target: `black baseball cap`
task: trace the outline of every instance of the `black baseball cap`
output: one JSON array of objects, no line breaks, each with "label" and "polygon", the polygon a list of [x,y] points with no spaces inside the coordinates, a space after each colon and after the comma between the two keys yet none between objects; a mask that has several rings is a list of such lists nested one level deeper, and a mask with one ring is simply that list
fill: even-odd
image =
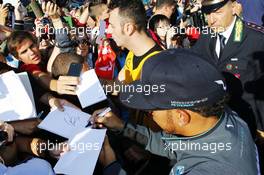
[{"label": "black baseball cap", "polygon": [[168,49],[170,50],[163,51],[156,55],[150,58],[144,63],[140,80],[132,82],[131,84],[127,85],[130,88],[123,88],[127,91],[120,92],[120,99],[123,104],[128,107],[143,110],[176,109],[180,108],[185,109],[189,109],[214,104],[223,98],[226,92],[226,87],[224,79],[222,75],[213,64],[190,50],[182,49]]},{"label": "black baseball cap", "polygon": [[210,13],[217,10],[222,7],[229,1],[231,0],[203,0],[202,3],[202,8],[201,8],[203,13],[209,14]]}]

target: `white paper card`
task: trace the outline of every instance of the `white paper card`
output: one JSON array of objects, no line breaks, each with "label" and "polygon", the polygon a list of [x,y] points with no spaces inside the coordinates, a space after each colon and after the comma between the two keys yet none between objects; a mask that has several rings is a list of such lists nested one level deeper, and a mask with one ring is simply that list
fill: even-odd
[{"label": "white paper card", "polygon": [[[33,108],[36,109],[34,97],[30,81],[27,73],[26,72],[22,72],[17,74],[19,77],[21,81],[24,86],[24,87],[27,92],[27,93],[29,96],[33,105]],[[33,116],[37,116],[36,113],[36,112],[35,110]]]},{"label": "white paper card", "polygon": [[35,117],[36,112],[32,102],[30,98],[25,89],[25,88],[20,79],[13,71],[10,71],[1,75],[0,76],[0,120],[9,121],[19,120],[31,118]]},{"label": "white paper card", "polygon": [[51,132],[61,136],[69,139],[77,133],[85,129],[85,127],[88,123],[89,119],[91,115],[74,108],[66,106],[64,106],[64,110],[63,112],[58,110],[59,109],[55,109],[48,114],[45,118],[38,126],[40,128]]},{"label": "white paper card", "polygon": [[3,0],[3,4],[5,4],[9,3],[13,5],[14,6],[16,6],[18,2],[17,0]]},{"label": "white paper card", "polygon": [[77,90],[76,92],[82,107],[83,108],[90,106],[106,99],[107,98],[104,91],[96,74],[94,69],[92,69],[82,74],[80,78],[81,80],[80,84],[77,88]]},{"label": "white paper card", "polygon": [[106,129],[94,129],[88,128],[83,131],[79,133],[74,137],[70,140],[70,151],[66,153],[61,157],[57,163],[54,168],[54,170],[56,174],[76,175],[92,175],[103,143],[105,137]]}]

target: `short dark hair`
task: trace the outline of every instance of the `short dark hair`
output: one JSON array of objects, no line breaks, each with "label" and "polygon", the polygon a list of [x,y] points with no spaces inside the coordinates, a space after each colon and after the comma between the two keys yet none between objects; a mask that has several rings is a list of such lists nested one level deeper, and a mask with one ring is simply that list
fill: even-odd
[{"label": "short dark hair", "polygon": [[223,114],[224,110],[225,107],[229,99],[229,96],[227,95],[222,98],[222,99],[215,103],[214,104],[200,107],[192,108],[191,111],[196,112],[205,117],[216,116],[220,117]]},{"label": "short dark hair", "polygon": [[102,14],[102,10],[101,9],[103,5],[107,5],[107,0],[91,0],[89,3],[89,16],[95,20],[96,18],[97,17],[101,15]]},{"label": "short dark hair", "polygon": [[30,40],[35,44],[37,44],[37,38],[29,32],[25,31],[13,31],[9,37],[8,36],[7,42],[7,46],[9,53],[16,57],[18,57],[17,48],[17,46],[25,40]]},{"label": "short dark hair", "polygon": [[61,54],[57,55],[52,65],[51,72],[53,77],[57,79],[59,76],[63,76],[67,75],[71,64],[74,63],[84,63],[84,58],[81,56],[75,53],[59,53]]},{"label": "short dark hair", "polygon": [[159,22],[164,21],[168,22],[170,25],[170,20],[164,15],[159,14],[155,15],[152,17],[151,18],[149,21],[149,29],[155,32],[159,24]]},{"label": "short dark hair", "polygon": [[102,3],[100,4],[94,5],[90,5],[89,8],[89,15],[92,19],[96,20],[96,17],[100,16],[102,13],[102,8],[104,5],[107,6],[106,4]]},{"label": "short dark hair", "polygon": [[146,12],[144,6],[141,0],[112,0],[109,5],[109,10],[113,10],[117,8],[119,9],[119,15],[123,18],[128,18],[133,21],[136,25],[137,27],[137,31],[146,31],[146,21],[147,23]]},{"label": "short dark hair", "polygon": [[89,2],[89,6],[92,6],[102,4],[107,4],[107,0],[90,0]]},{"label": "short dark hair", "polygon": [[157,0],[156,3],[156,8],[159,9],[165,6],[165,5],[169,6],[176,5],[176,1],[174,0]]}]

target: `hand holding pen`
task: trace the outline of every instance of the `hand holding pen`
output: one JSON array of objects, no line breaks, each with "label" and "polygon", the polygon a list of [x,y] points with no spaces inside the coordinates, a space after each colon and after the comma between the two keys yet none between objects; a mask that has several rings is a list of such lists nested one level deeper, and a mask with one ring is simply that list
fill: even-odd
[{"label": "hand holding pen", "polygon": [[93,128],[97,127],[101,128],[106,127],[110,129],[118,130],[122,130],[124,126],[124,122],[112,112],[110,108],[104,108],[106,109],[101,109],[94,112],[91,117],[90,120],[91,123]]}]

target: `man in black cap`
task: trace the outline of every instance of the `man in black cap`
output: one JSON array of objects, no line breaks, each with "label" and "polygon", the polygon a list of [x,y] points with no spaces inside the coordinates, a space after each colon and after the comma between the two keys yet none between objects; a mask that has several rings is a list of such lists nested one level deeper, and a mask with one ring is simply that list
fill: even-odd
[{"label": "man in black cap", "polygon": [[[171,173],[179,175],[182,174],[222,174],[257,174],[258,170],[257,166],[258,164],[255,145],[253,141],[246,123],[238,117],[236,113],[225,107],[225,94],[226,88],[224,79],[219,71],[211,64],[199,56],[187,50],[169,50],[161,52],[144,63],[141,80],[136,81],[132,83],[135,89],[144,89],[147,87],[152,90],[150,94],[138,90],[127,92],[122,92],[119,97],[123,104],[131,108],[151,111],[153,120],[164,130],[161,132],[154,132],[143,126],[122,122],[114,113],[109,112],[103,117],[97,117],[101,111],[96,111],[93,115],[92,122],[96,126],[105,126],[111,129],[119,130],[123,135],[135,140],[144,145],[146,149],[155,154],[166,157],[177,162],[172,168]],[[108,149],[104,148],[102,153],[108,161],[104,161],[105,171],[112,172],[116,172],[117,167],[113,153],[108,146]],[[115,166],[115,170],[110,169]]]},{"label": "man in black cap", "polygon": [[231,99],[229,105],[234,110],[249,124],[252,134],[255,135],[257,123],[257,129],[264,131],[264,95],[263,90],[264,84],[263,69],[264,47],[264,41],[263,28],[253,24],[245,22],[235,15],[235,11],[236,5],[235,0],[204,0],[202,3],[202,11],[206,14],[208,25],[213,32],[209,34],[202,34],[200,38],[193,48],[197,52],[208,58],[217,65],[220,71],[225,72],[225,78],[226,76],[228,90],[231,95]]}]

